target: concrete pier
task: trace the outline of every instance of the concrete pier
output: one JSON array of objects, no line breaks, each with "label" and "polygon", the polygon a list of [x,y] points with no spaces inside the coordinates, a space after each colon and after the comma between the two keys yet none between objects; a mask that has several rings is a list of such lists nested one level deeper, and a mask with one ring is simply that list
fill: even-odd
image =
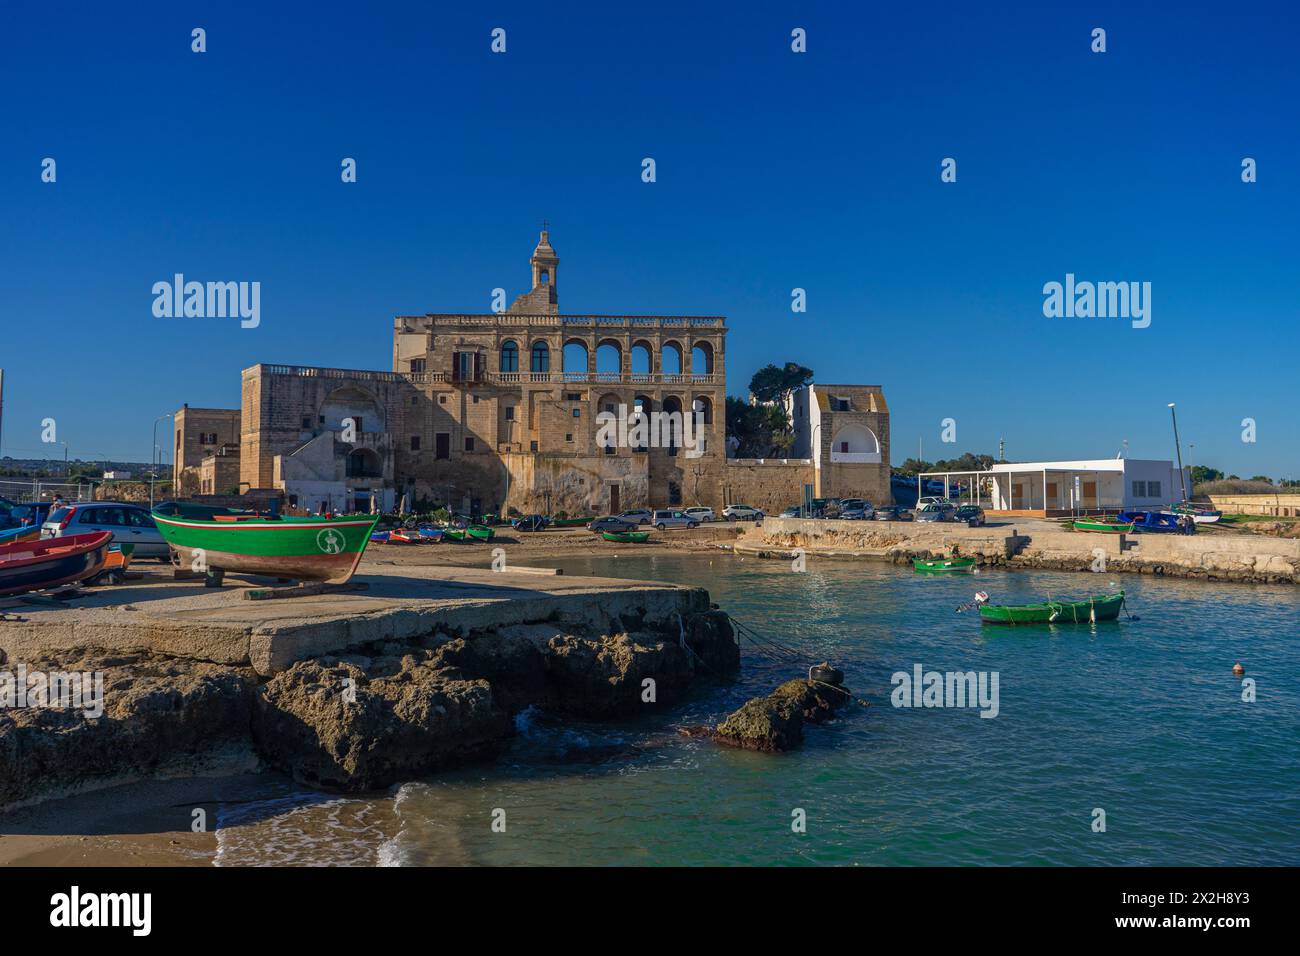
[{"label": "concrete pier", "polygon": [[463,568],[371,565],[353,579],[368,585],[368,590],[266,601],[245,601],[243,590],[267,583],[228,575],[224,589],[206,589],[201,582],[173,581],[169,568],[149,567],[143,580],[92,591],[64,607],[20,606],[7,609],[26,620],[0,622],[0,649],[12,660],[29,659],[75,648],[95,647],[113,651],[144,650],[173,657],[230,665],[250,665],[261,675],[271,675],[299,661],[381,640],[406,641],[439,631],[452,635],[546,621],[605,626],[614,634],[629,620],[650,628],[676,628],[675,617],[708,608],[706,590],[626,580]]}]

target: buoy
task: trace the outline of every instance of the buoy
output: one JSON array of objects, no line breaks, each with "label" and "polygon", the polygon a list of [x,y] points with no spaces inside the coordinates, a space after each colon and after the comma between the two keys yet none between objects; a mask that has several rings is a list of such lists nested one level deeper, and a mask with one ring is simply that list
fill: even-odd
[{"label": "buoy", "polygon": [[1239,663],[1234,664],[1233,669],[1232,669],[1235,676],[1241,676],[1245,674],[1245,669],[1242,664],[1238,662]]}]

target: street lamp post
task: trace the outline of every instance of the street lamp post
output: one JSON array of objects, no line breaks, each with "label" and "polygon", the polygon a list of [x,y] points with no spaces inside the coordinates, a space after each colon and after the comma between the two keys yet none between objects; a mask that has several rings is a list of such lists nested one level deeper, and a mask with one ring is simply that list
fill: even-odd
[{"label": "street lamp post", "polygon": [[170,413],[159,416],[154,420],[151,439],[152,445],[151,455],[152,457],[152,467],[150,485],[150,508],[152,512],[154,501],[154,484],[157,476],[156,474],[158,465],[159,451],[156,440],[156,428],[158,423],[164,419],[172,417]]},{"label": "street lamp post", "polygon": [[1176,447],[1177,460],[1180,482],[1180,486],[1182,490],[1182,499],[1185,503],[1188,499],[1187,496],[1186,483],[1181,456],[1181,450],[1179,442],[1176,417],[1175,404],[1171,402],[1167,406],[1170,408]]}]

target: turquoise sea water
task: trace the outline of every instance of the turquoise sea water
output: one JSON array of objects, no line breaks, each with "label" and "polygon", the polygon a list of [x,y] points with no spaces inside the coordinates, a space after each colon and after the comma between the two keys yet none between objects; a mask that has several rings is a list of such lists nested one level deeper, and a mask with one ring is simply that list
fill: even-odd
[{"label": "turquoise sea water", "polygon": [[[802,750],[778,756],[739,752],[675,734],[670,725],[710,723],[801,670],[746,643],[738,682],[701,689],[666,716],[615,725],[561,726],[529,712],[510,754],[491,765],[406,784],[387,797],[345,800],[304,793],[285,794],[277,810],[255,804],[226,815],[222,862],[561,864],[1293,864],[1300,857],[1300,589],[1048,572],[991,572],[942,578],[874,562],[810,563],[807,574],[792,573],[788,562],[690,555],[565,560],[565,571],[702,585],[732,615],[803,653],[803,666],[829,658],[868,707],[853,706],[830,725],[809,728]],[[994,628],[953,610],[980,588],[1007,602],[1085,595],[1113,583],[1125,587],[1136,621],[1037,628]],[[891,675],[920,663],[926,670],[998,672],[1000,713],[983,719],[977,709],[903,709],[890,706]],[[1230,668],[1239,660],[1256,683],[1257,700],[1247,704]],[[1093,832],[1094,808],[1105,810],[1106,832]],[[806,833],[791,831],[794,811],[806,814]],[[505,811],[505,833],[490,827],[497,809]]]}]

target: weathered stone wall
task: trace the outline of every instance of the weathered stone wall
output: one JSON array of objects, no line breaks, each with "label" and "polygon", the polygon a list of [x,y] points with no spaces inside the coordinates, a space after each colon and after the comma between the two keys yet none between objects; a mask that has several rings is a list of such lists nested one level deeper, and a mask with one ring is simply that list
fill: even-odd
[{"label": "weathered stone wall", "polygon": [[180,483],[185,471],[200,469],[204,458],[215,453],[225,444],[238,444],[241,439],[241,409],[196,408],[186,405],[175,413],[173,436],[174,472],[173,493],[180,493]]},{"label": "weathered stone wall", "polygon": [[1230,513],[1284,517],[1300,516],[1300,494],[1278,494],[1227,495],[1212,495],[1206,496],[1215,509]]},{"label": "weathered stone wall", "polygon": [[744,504],[761,509],[768,515],[778,515],[787,508],[802,503],[804,485],[814,483],[814,469],[811,460],[765,460],[733,459],[727,461],[721,480],[721,502],[708,502],[716,508],[730,504]]}]

